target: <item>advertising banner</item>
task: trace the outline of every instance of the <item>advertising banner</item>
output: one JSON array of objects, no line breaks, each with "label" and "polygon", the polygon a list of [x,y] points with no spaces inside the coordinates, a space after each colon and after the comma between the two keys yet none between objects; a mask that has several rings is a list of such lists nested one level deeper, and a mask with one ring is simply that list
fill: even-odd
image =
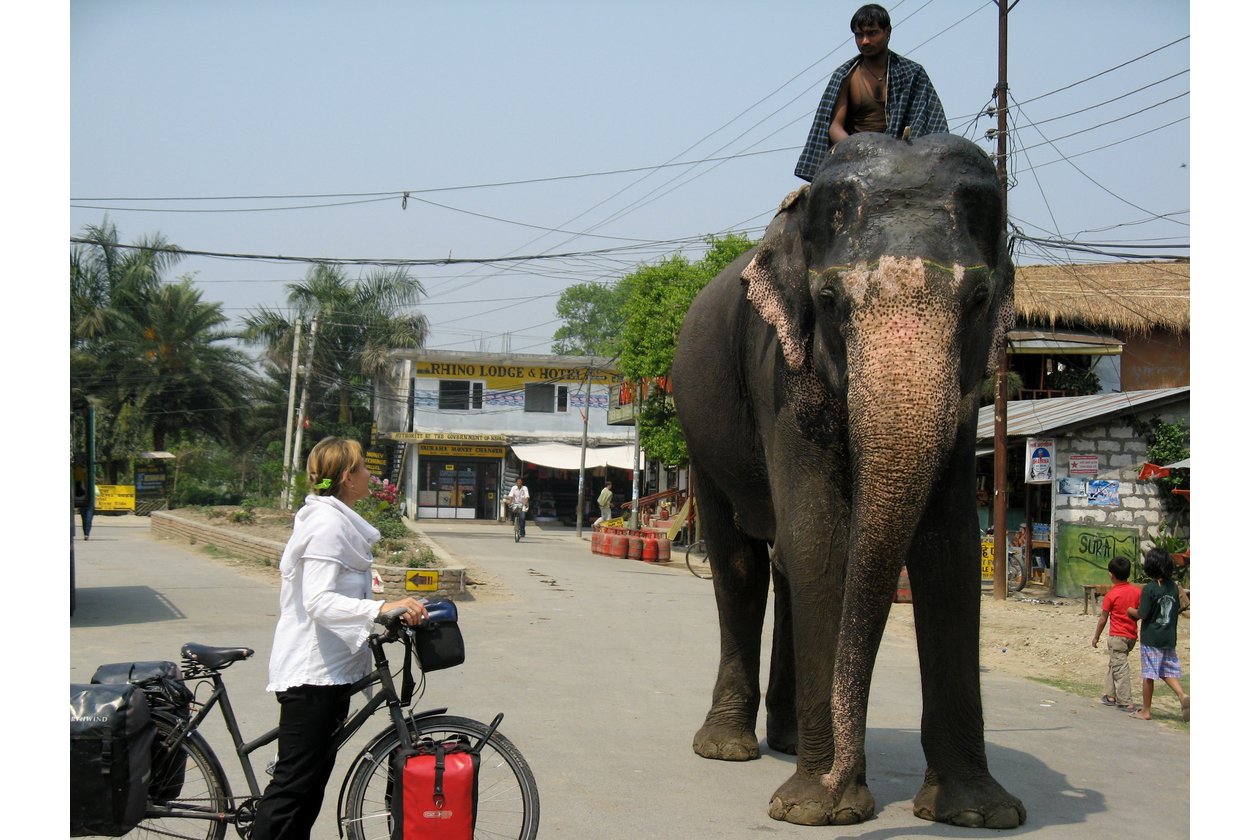
[{"label": "advertising banner", "polygon": [[1055,441],[1051,439],[1043,439],[1027,438],[1026,443],[1026,455],[1025,462],[1026,466],[1025,479],[1025,484],[1049,484],[1054,480],[1055,454]]}]

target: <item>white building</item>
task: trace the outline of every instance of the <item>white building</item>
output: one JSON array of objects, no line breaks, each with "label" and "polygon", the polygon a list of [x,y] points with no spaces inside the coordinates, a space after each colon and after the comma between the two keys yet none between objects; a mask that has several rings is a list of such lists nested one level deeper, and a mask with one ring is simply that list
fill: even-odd
[{"label": "white building", "polygon": [[575,514],[584,429],[586,438],[585,465],[588,471],[584,495],[591,498],[593,479],[608,477],[629,489],[633,458],[633,426],[608,423],[609,389],[621,379],[612,361],[608,358],[484,352],[396,351],[394,373],[377,382],[374,407],[375,441],[370,466],[401,484],[405,511],[412,518],[499,519],[506,493],[518,475],[523,475],[533,498],[532,513],[540,517],[570,518]]}]

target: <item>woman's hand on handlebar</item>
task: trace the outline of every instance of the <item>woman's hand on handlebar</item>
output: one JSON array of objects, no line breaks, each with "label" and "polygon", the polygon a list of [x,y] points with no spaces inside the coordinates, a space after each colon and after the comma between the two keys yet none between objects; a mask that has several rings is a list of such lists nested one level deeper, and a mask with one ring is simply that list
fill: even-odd
[{"label": "woman's hand on handlebar", "polygon": [[403,622],[413,626],[421,623],[427,619],[428,611],[423,603],[411,597],[406,597],[395,601],[383,602],[377,614],[382,615],[392,610],[401,609],[405,611],[400,617]]}]

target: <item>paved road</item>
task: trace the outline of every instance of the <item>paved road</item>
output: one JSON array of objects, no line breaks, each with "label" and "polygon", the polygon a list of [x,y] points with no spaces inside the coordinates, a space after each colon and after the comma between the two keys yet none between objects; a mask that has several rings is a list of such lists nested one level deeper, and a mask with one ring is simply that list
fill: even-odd
[{"label": "paved road", "polygon": [[[513,597],[496,602],[462,602],[459,609],[469,657],[463,667],[433,674],[421,706],[449,705],[454,712],[485,720],[504,710],[503,732],[527,755],[541,788],[544,837],[565,840],[669,838],[997,837],[1006,834],[936,825],[913,818],[910,805],[924,772],[917,731],[920,707],[914,645],[889,638],[881,650],[874,679],[868,735],[869,779],[879,807],[875,820],[858,827],[806,828],[775,822],[765,815],[769,796],[793,770],[793,758],[770,752],[754,763],[707,762],[692,754],[690,741],[706,710],[716,663],[716,618],[709,584],[680,569],[596,556],[569,531],[541,531],[531,524],[526,540],[514,545],[506,526],[426,522],[423,527],[452,557],[472,563],[501,579]],[[1029,823],[1019,831],[1051,839],[1090,836],[1186,836],[1189,832],[1189,737],[1159,726],[1140,726],[1110,708],[1025,680],[985,672],[983,686],[991,769],[1028,806]],[[182,641],[253,645],[258,656],[231,669],[228,682],[247,737],[275,724],[276,702],[263,691],[278,590],[271,575],[234,567],[184,544],[152,539],[145,518],[97,518],[90,541],[77,543],[79,607],[71,622],[71,682],[86,681],[99,662],[175,657]],[[344,753],[315,835],[320,840],[337,838],[332,800],[350,756]],[[210,737],[227,766],[226,735],[211,730]],[[245,788],[237,769],[233,789]]]}]

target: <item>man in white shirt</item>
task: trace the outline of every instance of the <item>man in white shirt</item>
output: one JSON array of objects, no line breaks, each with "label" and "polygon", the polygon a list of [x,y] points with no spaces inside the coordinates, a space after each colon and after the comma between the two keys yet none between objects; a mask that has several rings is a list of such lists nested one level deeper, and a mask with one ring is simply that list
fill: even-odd
[{"label": "man in white shirt", "polygon": [[512,521],[518,538],[524,536],[525,522],[525,515],[529,506],[529,491],[523,483],[523,479],[518,476],[514,487],[509,491],[508,500],[512,516]]}]

